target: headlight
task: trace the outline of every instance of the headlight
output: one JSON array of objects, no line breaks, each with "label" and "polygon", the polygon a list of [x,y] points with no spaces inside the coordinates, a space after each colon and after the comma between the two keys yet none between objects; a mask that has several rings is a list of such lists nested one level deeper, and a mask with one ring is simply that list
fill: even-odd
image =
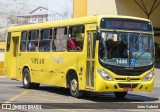
[{"label": "headlight", "polygon": [[108,73],[101,69],[99,69],[97,70],[99,74],[100,74],[102,78],[106,80],[110,81],[114,80],[112,78]]},{"label": "headlight", "polygon": [[149,81],[153,78],[154,74],[154,71],[152,71],[147,75],[146,76],[143,80],[144,81]]}]

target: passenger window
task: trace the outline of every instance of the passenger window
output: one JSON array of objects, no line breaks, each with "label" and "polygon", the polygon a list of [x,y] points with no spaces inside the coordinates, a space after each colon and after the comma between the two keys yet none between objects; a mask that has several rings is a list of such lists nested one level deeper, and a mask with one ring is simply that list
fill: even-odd
[{"label": "passenger window", "polygon": [[38,43],[39,31],[37,30],[32,30],[34,31],[29,31],[29,34],[28,39],[29,37],[28,41],[28,45],[27,50],[32,52],[33,51],[37,51],[38,47]]},{"label": "passenger window", "polygon": [[11,37],[11,33],[9,31],[7,38],[7,43],[6,50],[7,52],[10,51],[10,45]]},{"label": "passenger window", "polygon": [[24,31],[24,33],[23,31],[21,35],[23,36],[21,36],[20,49],[21,52],[24,52],[26,49],[27,36],[27,31]]},{"label": "passenger window", "polygon": [[45,30],[41,30],[41,36],[39,44],[39,51],[45,52],[49,52],[51,48],[50,45],[50,44],[52,37],[52,29],[43,29]]},{"label": "passenger window", "polygon": [[78,51],[79,52],[83,50],[84,38],[84,26],[82,25],[80,26],[75,26],[69,27],[69,33],[67,41],[67,50],[70,51]]},{"label": "passenger window", "polygon": [[64,28],[55,28],[54,30],[55,34],[54,32],[54,38],[52,42],[52,51],[65,51],[66,49],[66,44],[67,32],[67,28],[66,27]]}]

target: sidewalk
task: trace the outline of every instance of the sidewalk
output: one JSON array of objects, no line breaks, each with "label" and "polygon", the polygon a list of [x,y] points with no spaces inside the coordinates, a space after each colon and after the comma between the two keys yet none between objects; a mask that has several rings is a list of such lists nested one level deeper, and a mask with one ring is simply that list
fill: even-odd
[{"label": "sidewalk", "polygon": [[154,87],[159,87],[160,83],[159,79],[160,81],[160,69],[156,69],[155,67],[154,72],[155,77],[154,80]]},{"label": "sidewalk", "polygon": [[5,78],[7,78],[7,76],[5,75],[1,76],[0,75],[0,79]]},{"label": "sidewalk", "polygon": [[4,53],[2,52],[0,52],[0,61],[4,61]]},{"label": "sidewalk", "polygon": [[160,69],[160,60],[156,60],[155,63],[155,68]]}]

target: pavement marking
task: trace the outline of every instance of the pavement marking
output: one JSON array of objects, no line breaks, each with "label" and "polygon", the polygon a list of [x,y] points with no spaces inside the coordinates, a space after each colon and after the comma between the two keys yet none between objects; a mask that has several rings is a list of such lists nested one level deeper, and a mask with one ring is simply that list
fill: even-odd
[{"label": "pavement marking", "polygon": [[[50,95],[46,94],[41,93],[43,94],[39,93],[41,94],[37,93],[39,94],[35,93],[32,92],[31,94],[33,95],[24,95],[27,96],[37,96],[44,97],[48,97]],[[59,96],[54,96],[56,95],[52,96],[54,95],[50,96],[54,98],[57,97],[61,97]]]},{"label": "pavement marking", "polygon": [[78,112],[76,111],[71,110],[73,109],[68,110],[70,109],[55,109],[58,110],[62,110],[66,112]]},{"label": "pavement marking", "polygon": [[[34,100],[41,99],[41,101],[52,101],[50,102],[56,103],[62,103],[62,102],[60,102],[60,99],[57,99],[57,97],[54,97],[54,99],[50,99],[46,98],[43,97],[43,98],[40,96],[26,96],[25,94],[24,98],[30,99],[29,98],[33,99],[34,97]],[[68,101],[63,101],[63,104],[64,103],[68,103]],[[43,102],[45,103],[47,102]],[[58,98],[59,98],[59,97],[58,97]]]},{"label": "pavement marking", "polygon": [[10,103],[15,100],[26,94],[30,92],[30,90],[24,90],[24,91],[19,94],[18,94],[15,96],[9,99],[8,101],[4,102],[5,103]]}]

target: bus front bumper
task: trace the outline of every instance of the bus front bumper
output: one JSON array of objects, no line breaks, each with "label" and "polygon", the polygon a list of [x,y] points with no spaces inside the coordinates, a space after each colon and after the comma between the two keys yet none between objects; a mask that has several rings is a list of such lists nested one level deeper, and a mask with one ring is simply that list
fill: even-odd
[{"label": "bus front bumper", "polygon": [[146,81],[130,82],[123,82],[109,81],[103,80],[103,79],[96,84],[96,92],[152,92],[153,90],[154,80],[154,76],[150,81]]}]

